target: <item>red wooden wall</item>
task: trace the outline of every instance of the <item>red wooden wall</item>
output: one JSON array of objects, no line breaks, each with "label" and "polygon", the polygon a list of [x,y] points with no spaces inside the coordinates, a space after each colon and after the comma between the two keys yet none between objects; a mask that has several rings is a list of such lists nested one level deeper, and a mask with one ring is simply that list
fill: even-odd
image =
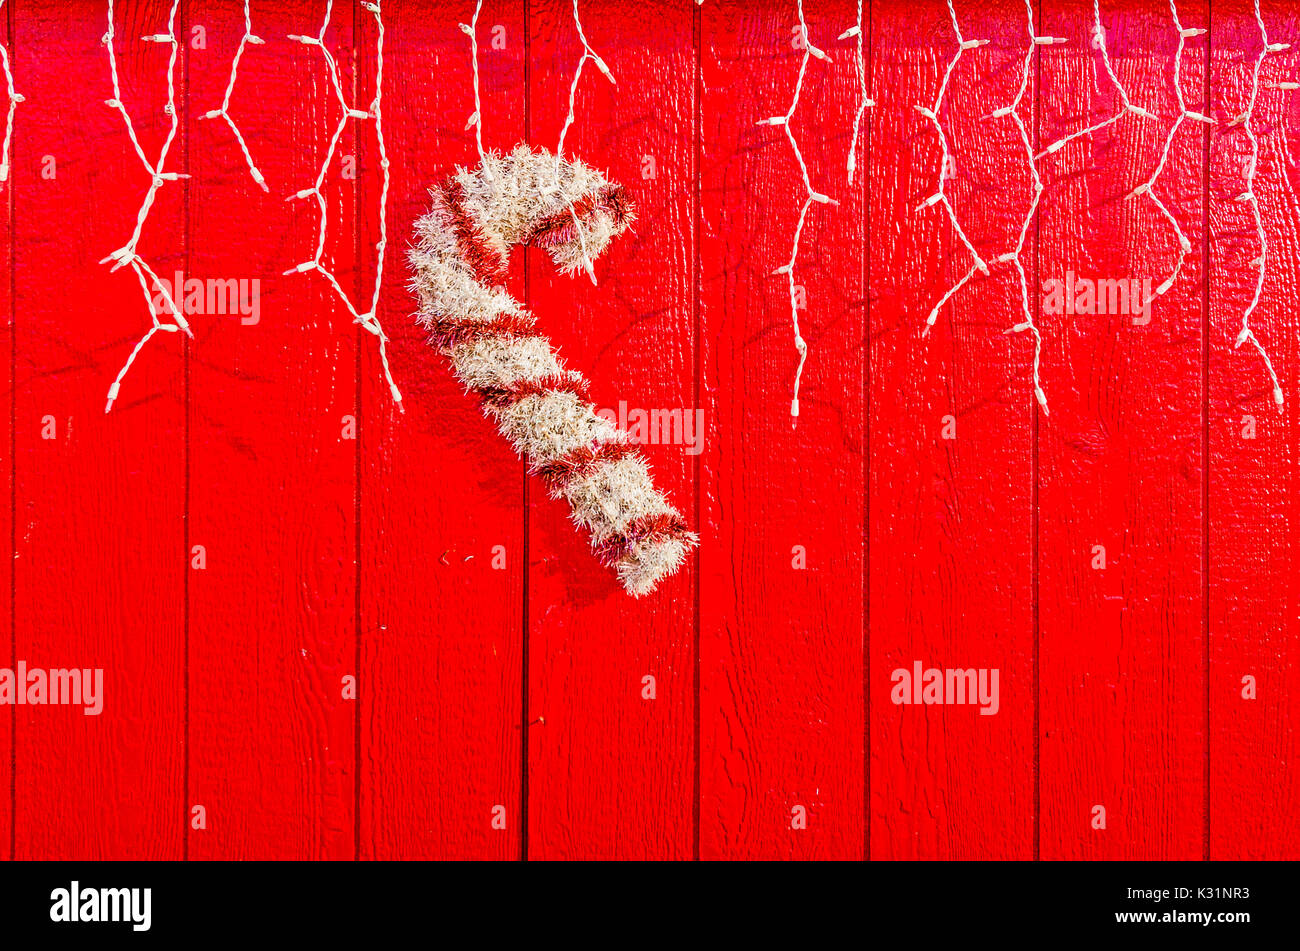
[{"label": "red wooden wall", "polygon": [[[931,103],[955,42],[943,2],[872,0],[863,15],[871,96],[852,182],[844,170],[857,96],[849,0],[807,3],[809,34],[834,60],[810,62],[794,125],[815,186],[840,202],[810,210],[796,270],[809,355],[797,429],[787,415],[795,361],[783,264],[804,193],[784,132],[754,121],[786,112],[799,64],[793,2],[580,0],[587,37],[618,79],[585,72],[567,147],[631,188],[640,220],[597,264],[600,285],[558,277],[541,254],[520,255],[511,287],[592,381],[598,406],[703,411],[702,445],[647,445],[657,477],[702,536],[699,554],[649,599],[629,600],[467,397],[414,325],[402,251],[431,183],[474,161],[467,1],[387,0],[383,107],[391,174],[388,263],[380,308],[406,413],[389,401],[374,347],[315,273],[282,275],[315,249],[315,205],[283,198],[312,184],[338,111],[319,50],[285,39],[318,30],[325,3],[252,3],[254,31],[230,108],[270,186],[255,186],[225,125],[198,117],[219,105],[243,22],[239,2],[181,2],[180,133],[170,166],[192,177],[162,188],[139,248],[161,276],[261,280],[260,319],[195,314],[195,340],[161,333],[142,352],[109,416],[103,394],[149,319],[134,278],[95,263],[126,239],[148,182],[109,98],[105,4],[7,0],[0,25],[21,94],[4,205],[3,474],[0,538],[13,566],[0,595],[9,666],[105,668],[105,713],[15,705],[0,720],[0,855],[15,858],[1266,858],[1300,853],[1296,715],[1300,707],[1297,263],[1300,258],[1296,96],[1272,84],[1300,78],[1296,54],[1271,54],[1256,115],[1269,279],[1255,320],[1290,402],[1277,414],[1260,360],[1231,346],[1254,283],[1255,231],[1241,194],[1246,137],[1225,123],[1243,109],[1259,40],[1248,0],[1185,0],[1182,19],[1211,33],[1188,41],[1181,88],[1216,124],[1188,123],[1175,141],[1159,190],[1193,244],[1183,275],[1142,326],[1125,317],[1039,314],[1044,280],[1164,276],[1177,248],[1152,204],[1124,196],[1151,173],[1173,114],[1173,28],[1159,0],[1101,4],[1118,77],[1159,122],[1129,117],[1038,162],[1046,189],[1025,250],[1051,415],[1033,405],[1030,337],[1001,332],[1019,320],[1019,290],[1006,266],[966,286],[922,339],[925,314],[969,263],[940,208],[916,209],[933,190],[941,151],[933,127],[912,106]],[[959,61],[941,114],[956,161],[947,189],[975,247],[991,259],[1014,243],[1031,189],[1014,125],[988,115],[1015,97],[1024,42],[1023,4],[959,2],[965,35],[992,40]],[[480,25],[485,145],[556,144],[580,47],[567,0],[487,0]],[[1115,111],[1083,0],[1037,2],[1038,30],[1069,42],[1039,49],[1022,112],[1039,147]],[[349,122],[328,180],[327,260],[354,298],[370,294],[380,161],[369,122]],[[167,46],[137,39],[165,29],[168,3],[121,0],[116,28],[125,99],[149,154],[163,141]],[[999,669],[1000,708],[895,705],[891,672],[923,666]],[[364,109],[375,85],[374,18],[340,0],[328,35],[348,97]],[[1300,42],[1300,16],[1285,2],[1263,4],[1272,40]]]}]

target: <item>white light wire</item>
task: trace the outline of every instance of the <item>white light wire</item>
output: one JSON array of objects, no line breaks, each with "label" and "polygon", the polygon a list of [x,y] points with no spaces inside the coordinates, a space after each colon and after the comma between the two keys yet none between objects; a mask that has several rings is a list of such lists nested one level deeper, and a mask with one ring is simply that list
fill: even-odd
[{"label": "white light wire", "polygon": [[[402,396],[392,376],[386,349],[387,339],[377,315],[382,283],[387,241],[387,203],[390,184],[390,166],[383,134],[382,117],[383,57],[385,32],[380,6],[367,0],[361,2],[362,8],[373,15],[377,26],[375,94],[368,112],[348,106],[339,77],[337,64],[324,40],[332,19],[333,0],[327,0],[325,15],[319,33],[314,36],[291,34],[289,39],[321,50],[341,113],[332,135],[314,185],[289,196],[288,200],[315,197],[319,211],[318,239],[314,258],[285,271],[285,275],[316,270],[324,276],[357,324],[376,337],[383,374],[395,404],[403,413]],[[382,173],[382,183],[378,213],[379,237],[375,246],[375,277],[369,307],[365,312],[359,312],[332,272],[323,264],[328,216],[326,202],[322,189],[348,118],[362,120],[373,119]]]},{"label": "white light wire", "polygon": [[796,422],[799,415],[799,392],[802,374],[807,355],[807,345],[800,332],[794,271],[799,249],[799,244],[808,211],[814,202],[833,205],[839,203],[812,188],[808,169],[791,126],[791,120],[798,106],[809,61],[812,56],[830,63],[830,57],[810,42],[802,0],[798,0],[799,26],[803,52],[792,99],[785,114],[759,120],[757,124],[783,127],[800,170],[806,194],[793,236],[790,262],[776,269],[773,274],[787,276],[795,348],[799,358],[793,388],[791,416]]},{"label": "white light wire", "polygon": [[[1242,125],[1251,145],[1251,155],[1246,174],[1246,190],[1234,200],[1250,205],[1261,254],[1251,263],[1258,270],[1253,295],[1242,316],[1242,328],[1235,342],[1237,349],[1249,341],[1256,349],[1264,362],[1271,381],[1275,405],[1281,410],[1284,403],[1284,395],[1270,357],[1251,327],[1250,320],[1261,300],[1264,286],[1268,251],[1268,243],[1255,188],[1260,149],[1259,141],[1251,122],[1258,98],[1262,65],[1268,53],[1289,50],[1290,43],[1271,43],[1261,14],[1259,0],[1254,1],[1254,15],[1260,34],[1262,45],[1253,69],[1251,91],[1246,111],[1237,117],[1230,125]],[[1300,87],[1296,82],[1278,82],[1272,88],[1292,91]]]},{"label": "white light wire", "polygon": [[[1132,102],[1126,90],[1120,81],[1113,67],[1106,42],[1106,34],[1101,22],[1099,0],[1093,0],[1093,46],[1099,50],[1104,69],[1120,97],[1121,105],[1115,114],[1097,123],[1069,134],[1053,142],[1034,158],[1040,158],[1058,151],[1071,142],[1099,131],[1117,122],[1127,114],[1131,113],[1147,119],[1157,119],[1157,116]],[[1048,37],[1041,37],[1036,40],[1040,46],[1066,42],[1063,38]]]},{"label": "white light wire", "polygon": [[1207,33],[1206,29],[1183,27],[1175,0],[1169,0],[1170,14],[1179,39],[1173,63],[1173,86],[1179,112],[1164,139],[1161,155],[1151,176],[1129,193],[1128,198],[1147,196],[1172,228],[1179,245],[1179,252],[1172,272],[1142,302],[1143,311],[1157,297],[1167,292],[1173,285],[1181,273],[1186,257],[1191,252],[1191,245],[1177,219],[1155,193],[1155,186],[1168,161],[1174,140],[1184,121],[1189,120],[1210,124],[1213,120],[1203,112],[1188,110],[1181,88],[1181,67],[1187,39]]},{"label": "white light wire", "polygon": [[941,119],[941,109],[954,71],[964,52],[988,44],[988,39],[968,40],[963,35],[952,0],[948,0],[947,5],[950,20],[957,43],[957,48],[947,65],[932,106],[914,106],[934,127],[941,145],[941,155],[937,177],[937,190],[918,207],[918,212],[941,203],[954,232],[967,250],[972,261],[970,269],[945,292],[929,314],[923,336],[929,332],[943,306],[969,282],[977,272],[989,274],[988,266],[978,253],[964,231],[947,194],[945,184],[953,158]]},{"label": "white light wire", "polygon": [[992,118],[1011,117],[1017,129],[1025,153],[1033,187],[1033,196],[1021,224],[1016,245],[1012,251],[999,256],[996,262],[1013,264],[1017,272],[1022,306],[1023,321],[1004,332],[1011,333],[1030,332],[1034,341],[1033,378],[1034,395],[1044,414],[1048,414],[1047,400],[1040,378],[1042,338],[1033,318],[1027,277],[1022,257],[1030,226],[1037,212],[1044,188],[1027,127],[1018,110],[1027,92],[1033,58],[1037,46],[1048,45],[1045,40],[1056,41],[1054,37],[1041,37],[1036,34],[1031,0],[1025,0],[1028,42],[1022,65],[1022,77],[1016,96],[1011,104],[994,111]]},{"label": "white light wire", "polygon": [[247,45],[263,45],[265,40],[253,34],[252,30],[249,0],[244,0],[243,6],[244,32],[232,61],[228,82],[220,109],[211,110],[201,116],[201,119],[223,118],[233,134],[254,181],[265,191],[269,190],[261,171],[257,168],[245,139],[229,112],[230,104],[237,80],[239,66]]},{"label": "white light wire", "polygon": [[482,7],[483,0],[477,0],[473,16],[470,24],[459,23],[460,29],[469,36],[471,43],[472,65],[472,82],[474,101],[474,110],[466,125],[467,130],[472,127],[475,129],[476,145],[485,182],[492,182],[493,178],[483,145],[482,130],[483,121],[480,88],[480,77],[478,55],[477,26]]},{"label": "white light wire", "polygon": [[[6,87],[7,105],[7,115],[2,147],[0,147],[0,184],[8,179],[10,167],[10,152],[16,106],[26,100],[24,96],[16,92],[8,51],[4,44],[0,44],[0,69],[2,69]],[[0,0],[0,10],[3,10],[5,0]]]},{"label": "white light wire", "polygon": [[[101,39],[107,49],[114,97],[104,103],[119,112],[136,155],[152,181],[138,211],[134,231],[126,244],[102,259],[99,263],[114,262],[111,271],[128,265],[136,276],[150,313],[152,326],[137,342],[110,387],[104,413],[110,412],[120,392],[121,383],[143,348],[156,333],[182,331],[192,338],[193,334],[167,286],[160,280],[136,249],[157,193],[165,183],[190,176],[165,170],[166,159],[177,134],[179,118],[176,106],[175,73],[179,45],[175,32],[175,21],[179,0],[173,0],[169,12],[167,33],[142,36],[143,41],[170,44],[170,52],[167,71],[168,99],[164,111],[170,118],[170,126],[155,162],[150,163],[138,138],[128,110],[123,102],[113,41],[115,37],[115,15],[114,0],[108,0],[108,30]],[[175,322],[162,323],[150,291],[151,282]]]},{"label": "white light wire", "polygon": [[875,105],[874,101],[869,97],[865,66],[863,20],[863,1],[857,0],[857,19],[855,24],[839,35],[839,41],[856,37],[856,74],[859,86],[859,104],[854,118],[851,142],[846,165],[848,181],[853,182],[856,165],[856,147],[858,143],[860,126],[866,109]]},{"label": "white light wire", "polygon": [[[561,130],[555,156],[555,180],[554,187],[557,192],[561,189],[559,178],[561,170],[565,139],[576,118],[576,93],[585,64],[591,60],[612,85],[616,82],[611,71],[602,58],[591,47],[585,35],[579,12],[578,0],[573,0],[572,5],[573,20],[580,40],[583,46],[583,54],[578,63],[570,86],[566,119]],[[572,218],[582,254],[584,269],[594,286],[597,282],[593,264],[587,252],[584,232],[572,202],[567,207]]]}]

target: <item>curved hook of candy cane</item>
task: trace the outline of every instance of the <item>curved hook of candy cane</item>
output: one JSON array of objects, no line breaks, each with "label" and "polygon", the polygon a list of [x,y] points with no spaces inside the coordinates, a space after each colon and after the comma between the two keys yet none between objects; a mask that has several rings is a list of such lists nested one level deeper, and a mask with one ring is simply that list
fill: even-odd
[{"label": "curved hook of candy cane", "polygon": [[507,155],[486,154],[478,168],[463,170],[431,190],[432,210],[416,222],[415,243],[408,255],[414,274],[410,287],[420,298],[419,320],[467,389],[481,399],[484,411],[556,497],[568,500],[575,523],[590,532],[592,546],[601,561],[614,567],[624,588],[636,598],[653,591],[660,579],[675,572],[698,541],[680,514],[652,482],[648,465],[621,429],[594,411],[583,375],[566,368],[549,339],[535,330],[535,319],[504,287],[509,250],[518,243],[543,248],[561,271],[571,274],[584,270],[635,217],[625,189],[578,160],[560,159],[548,151],[520,146]]}]

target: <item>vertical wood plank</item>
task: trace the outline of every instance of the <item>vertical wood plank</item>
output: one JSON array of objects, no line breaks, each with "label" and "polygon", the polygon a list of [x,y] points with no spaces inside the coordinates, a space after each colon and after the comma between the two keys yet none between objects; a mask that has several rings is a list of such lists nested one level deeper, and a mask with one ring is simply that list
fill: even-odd
[{"label": "vertical wood plank", "polygon": [[[104,3],[8,1],[0,25],[22,92],[12,180],[0,188],[4,387],[0,457],[12,504],[0,517],[14,575],[0,602],[8,665],[105,668],[105,713],[87,718],[78,707],[15,707],[0,719],[0,854],[26,858],[690,858],[853,858],[893,858],[1033,858],[1108,858],[1282,858],[1296,851],[1296,534],[1294,405],[1276,414],[1258,354],[1232,346],[1253,287],[1257,237],[1241,193],[1247,140],[1227,123],[1245,105],[1258,37],[1249,0],[1184,0],[1183,22],[1213,31],[1188,41],[1181,88],[1218,123],[1180,131],[1159,190],[1193,244],[1182,275],[1142,324],[1127,314],[1052,314],[1044,281],[1162,280],[1177,255],[1173,234],[1148,200],[1124,198],[1151,170],[1176,109],[1171,84],[1175,37],[1164,2],[1102,2],[1110,49],[1125,88],[1160,120],[1130,117],[1039,162],[1047,192],[1027,250],[1050,416],[1033,409],[1030,337],[1000,333],[1019,319],[1019,290],[1007,265],[963,288],[922,340],[926,314],[967,261],[940,208],[916,209],[934,189],[939,144],[923,116],[954,47],[945,3],[873,2],[873,95],[855,180],[843,170],[856,94],[849,0],[807,5],[811,34],[834,62],[811,61],[795,126],[815,185],[842,203],[811,208],[796,271],[809,305],[799,313],[810,348],[798,429],[787,417],[795,361],[782,276],[802,188],[783,130],[753,123],[786,110],[798,66],[795,2],[655,0],[631,10],[580,0],[588,38],[619,79],[613,87],[588,63],[567,148],[630,187],[640,220],[596,265],[601,285],[557,277],[543,255],[525,254],[511,282],[609,409],[705,411],[703,439],[645,446],[658,479],[704,538],[699,559],[646,600],[631,602],[457,384],[411,319],[404,248],[431,186],[474,154],[466,1],[388,4],[384,108],[393,180],[382,318],[406,414],[391,406],[375,350],[317,274],[280,275],[315,249],[315,205],[282,199],[313,181],[338,111],[319,51],[284,39],[318,30],[323,4],[252,5],[260,45],[246,50],[231,110],[272,190],[257,189],[224,122],[197,118],[220,103],[243,21],[239,2],[189,4],[178,19],[182,134],[169,165],[195,177],[160,191],[140,248],[163,278],[257,282],[257,314],[192,312],[197,341],[159,334],[139,357],[110,416],[99,412],[108,384],[149,321],[135,278],[94,263],[127,238],[148,181],[109,98]],[[942,115],[957,160],[947,188],[975,244],[991,259],[1013,243],[1030,188],[1014,125],[988,114],[1014,97],[1024,43],[1022,3],[955,0],[966,35],[993,41],[961,59]],[[579,54],[569,0],[488,2],[479,28],[486,143],[555,145]],[[1254,324],[1295,404],[1296,138],[1300,100],[1267,84],[1297,78],[1296,54],[1269,56],[1256,121],[1270,270]],[[1070,40],[1042,50],[1023,116],[1041,100],[1041,144],[1111,114],[1117,101],[1091,40],[1088,0],[1044,0],[1038,31]],[[329,176],[329,262],[355,300],[369,300],[380,170],[370,122],[350,121]],[[138,39],[166,28],[167,0],[122,0],[116,34],[126,102],[151,156],[164,135],[166,46]],[[999,711],[894,704],[892,672],[923,667],[998,669]],[[373,19],[343,0],[328,37],[357,108],[373,97]],[[1297,41],[1300,17],[1280,0],[1266,0],[1271,39]],[[205,806],[207,828],[186,831],[192,805]]]},{"label": "vertical wood plank", "polygon": [[[1023,320],[1021,290],[1012,264],[992,264],[989,277],[976,276],[940,311],[929,337],[921,337],[929,312],[973,263],[939,205],[917,210],[936,191],[942,152],[936,131],[914,106],[932,106],[958,42],[943,4],[878,3],[873,6],[874,60],[879,82],[872,132],[871,219],[870,560],[871,858],[1032,858],[1034,813],[1032,512],[1033,446],[1032,339],[1002,332]],[[964,37],[991,41],[963,54],[951,76],[940,114],[953,157],[945,187],[964,229],[986,261],[1014,249],[1032,198],[1032,183],[1022,140],[1011,118],[989,119],[991,111],[1013,103],[1021,81],[1027,29],[1023,3],[1005,2],[992,6],[959,2],[957,10]],[[985,682],[991,695],[992,670],[998,670],[997,713],[982,716],[980,706],[902,704],[918,662],[922,669],[988,670]],[[1032,78],[1018,112],[1032,132],[1037,91]],[[1023,255],[1032,295],[1036,246],[1032,229]]]},{"label": "vertical wood plank", "polygon": [[[1300,785],[1294,765],[1300,750],[1295,724],[1300,716],[1300,650],[1296,643],[1300,514],[1297,496],[1297,324],[1294,307],[1300,227],[1296,196],[1296,150],[1300,100],[1270,84],[1297,79],[1300,63],[1294,52],[1268,54],[1261,76],[1262,87],[1252,123],[1261,144],[1256,189],[1269,248],[1263,297],[1250,321],[1277,369],[1287,402],[1283,413],[1275,410],[1265,366],[1251,344],[1233,350],[1244,310],[1254,292],[1260,246],[1249,207],[1234,200],[1243,192],[1250,145],[1243,128],[1223,126],[1246,109],[1255,59],[1262,43],[1250,3],[1215,0],[1213,7],[1213,52],[1210,83],[1218,126],[1211,142],[1210,214],[1211,246],[1209,357],[1209,710],[1210,718],[1209,857],[1215,859],[1277,859],[1293,857],[1300,846]],[[1272,2],[1261,6],[1270,41],[1300,43],[1300,18],[1291,4]],[[1245,677],[1254,679],[1255,699],[1247,699]]]},{"label": "vertical wood plank", "polygon": [[[1052,415],[1039,422],[1042,858],[1192,859],[1202,856],[1204,781],[1202,333],[1204,321],[1204,134],[1198,123],[1180,130],[1155,191],[1181,223],[1193,249],[1176,284],[1150,305],[1150,318],[1116,292],[1087,312],[1087,282],[1148,280],[1151,292],[1171,273],[1179,248],[1173,232],[1149,199],[1124,197],[1151,175],[1177,109],[1171,80],[1177,38],[1167,7],[1108,4],[1101,15],[1115,72],[1136,103],[1161,117],[1156,121],[1132,115],[1043,159],[1042,281],[1058,280],[1082,313],[1044,313],[1043,377]],[[1070,41],[1044,55],[1042,142],[1047,143],[1117,112],[1120,103],[1091,38],[1092,6],[1083,0],[1052,0],[1043,5],[1043,31]],[[1189,108],[1203,107],[1205,42],[1192,39],[1184,56],[1182,81]],[[1185,26],[1204,26],[1208,15],[1204,3],[1180,3]],[[1097,806],[1105,809],[1105,829],[1098,828]]]},{"label": "vertical wood plank", "polygon": [[[650,595],[635,601],[594,558],[586,535],[575,530],[565,503],[548,498],[540,482],[529,481],[528,686],[528,760],[529,858],[690,859],[693,847],[695,559]],[[528,254],[529,305],[571,365],[590,378],[595,404],[634,425],[637,413],[680,413],[680,426],[664,426],[643,449],[659,486],[694,527],[695,471],[702,441],[695,387],[694,76],[693,10],[675,0],[639,4],[634,15],[604,3],[579,3],[587,38],[618,80],[614,87],[588,62],[577,95],[577,118],[565,141],[565,153],[600,168],[629,189],[638,220],[595,264],[600,284],[557,275],[545,254]],[[534,0],[530,6],[530,142],[554,151],[567,110],[569,86],[582,51],[568,0]]]},{"label": "vertical wood plank", "polygon": [[801,175],[781,128],[755,126],[755,120],[787,111],[803,51],[791,47],[798,23],[794,3],[755,10],[737,2],[703,5],[702,326],[705,407],[710,426],[702,464],[700,683],[700,857],[705,858],[862,858],[864,844],[862,626],[863,282],[863,178],[846,184],[849,122],[859,94],[850,43],[838,44],[834,37],[856,21],[856,6],[838,2],[807,10],[810,36],[835,62],[810,61],[794,126],[815,185],[841,202],[838,206],[813,205],[805,227],[795,276],[807,293],[800,328],[809,345],[797,429],[789,415],[795,363],[786,279],[771,272],[789,260],[792,236],[804,197]]},{"label": "vertical wood plank", "polygon": [[[455,25],[472,20],[472,2],[386,5],[387,45],[384,79],[384,124],[392,175],[386,280],[379,313],[389,338],[393,372],[404,396],[405,414],[394,409],[370,334],[360,336],[361,434],[361,856],[371,858],[517,858],[521,853],[521,716],[524,558],[522,466],[410,317],[416,305],[406,284],[412,223],[429,209],[429,190],[461,166],[478,164],[472,132],[464,127],[473,108],[470,41]],[[507,150],[524,135],[524,4],[486,3],[478,27],[485,147]],[[362,147],[361,260],[371,262],[377,232],[378,152],[372,135]],[[373,60],[365,60],[363,88],[373,89]],[[504,828],[493,828],[496,808],[503,807]],[[522,298],[521,267],[511,292]]]},{"label": "vertical wood plank", "polygon": [[[13,193],[15,219],[23,223],[15,245],[15,489],[18,520],[15,559],[15,660],[40,668],[103,668],[103,713],[87,717],[80,706],[26,706],[16,709],[16,859],[177,859],[182,853],[183,695],[184,380],[179,336],[159,334],[139,357],[110,416],[102,412],[109,383],[151,321],[141,290],[129,268],[112,273],[97,260],[127,242],[149,179],[132,149],[120,115],[102,104],[113,95],[105,46],[106,4],[84,2],[56,5],[15,2],[15,68],[24,78],[23,126],[34,160],[53,163],[51,177],[25,171]],[[168,44],[140,43],[139,36],[166,31],[168,3],[150,1],[120,7],[116,40],[124,97],[146,153],[154,158],[170,123],[164,114]],[[169,274],[185,260],[184,188],[172,183],[160,192],[138,249],[159,274]],[[177,143],[168,167],[183,171],[183,142]],[[178,102],[184,102],[183,65],[177,64]]]},{"label": "vertical wood plank", "polygon": [[[318,33],[324,9],[305,3],[287,9],[255,3],[253,27],[268,43],[246,49],[230,109],[271,189],[266,194],[254,184],[225,123],[197,118],[219,105],[244,22],[238,5],[204,8],[194,16],[207,30],[207,49],[192,52],[192,94],[188,110],[195,201],[192,205],[190,279],[260,281],[257,323],[241,314],[195,316],[196,340],[190,349],[189,672],[189,804],[206,809],[206,828],[188,831],[190,858],[337,859],[354,857],[355,706],[342,696],[342,678],[355,672],[355,441],[345,436],[346,416],[355,415],[355,328],[319,273],[280,273],[311,258],[316,248],[318,212],[314,199],[286,202],[285,197],[313,184],[339,112],[320,49],[288,41],[286,35]],[[350,121],[324,185],[329,214],[325,259],[345,288],[353,287],[356,183],[341,173],[367,123]],[[356,37],[353,3],[336,4],[326,42],[335,53],[349,99],[354,95],[352,53]],[[194,547],[202,546],[207,567],[193,569]]]},{"label": "vertical wood plank", "polygon": [[[0,650],[5,658],[3,663],[12,668],[16,663],[13,618],[13,549],[14,535],[12,530],[14,473],[13,404],[13,380],[16,261],[13,244],[15,231],[14,180],[21,174],[25,179],[35,167],[25,154],[19,164],[14,146],[11,141],[9,162],[19,167],[10,169],[7,181],[0,183],[0,227],[4,237],[0,260],[0,311],[5,322],[5,331],[0,337],[0,373],[5,376],[0,403],[0,419],[5,427],[5,434],[0,446],[0,489],[5,495],[0,501],[0,548],[8,557],[8,570],[0,582]],[[12,860],[13,828],[13,742],[17,710],[16,706],[0,714],[0,853]],[[10,53],[10,67],[14,67],[15,10],[7,3],[0,15],[0,41]],[[22,77],[15,76],[15,88],[21,94]],[[6,100],[0,108],[8,109]]]}]

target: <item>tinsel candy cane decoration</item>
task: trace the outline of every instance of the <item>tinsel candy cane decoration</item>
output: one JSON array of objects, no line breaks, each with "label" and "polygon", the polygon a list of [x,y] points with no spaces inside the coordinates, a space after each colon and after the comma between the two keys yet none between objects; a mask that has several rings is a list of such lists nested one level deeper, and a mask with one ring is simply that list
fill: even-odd
[{"label": "tinsel candy cane decoration", "polygon": [[624,432],[598,414],[586,396],[587,382],[580,373],[566,368],[548,338],[535,330],[535,318],[503,288],[511,245],[528,244],[545,249],[560,270],[570,274],[585,269],[634,218],[626,190],[579,161],[559,160],[551,153],[521,145],[508,155],[487,154],[476,169],[464,169],[431,190],[432,210],[416,222],[415,243],[408,255],[415,274],[410,286],[420,300],[419,320],[465,386],[482,400],[484,410],[556,498],[568,500],[575,524],[590,531],[593,550],[601,561],[616,568],[620,583],[636,598],[651,592],[660,579],[675,572],[699,539],[651,480],[648,466]]}]

